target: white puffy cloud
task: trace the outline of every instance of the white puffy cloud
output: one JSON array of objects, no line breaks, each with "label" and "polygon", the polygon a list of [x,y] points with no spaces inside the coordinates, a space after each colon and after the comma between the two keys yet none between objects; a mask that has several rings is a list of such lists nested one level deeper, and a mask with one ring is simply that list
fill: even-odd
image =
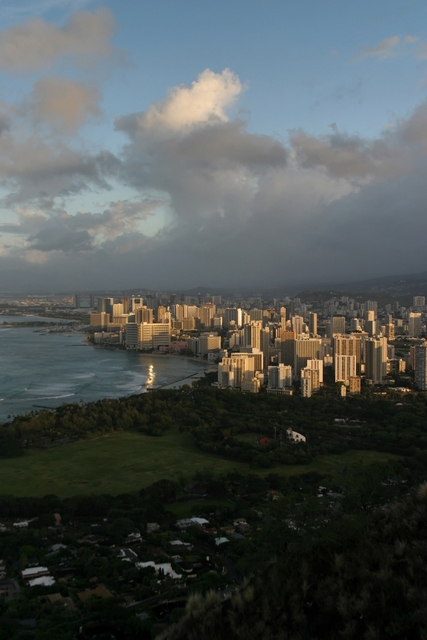
[{"label": "white puffy cloud", "polygon": [[243,91],[243,87],[238,77],[227,68],[221,73],[215,73],[207,68],[190,87],[182,86],[176,87],[170,90],[168,96],[162,101],[152,104],[146,112],[137,116],[134,123],[136,125],[135,132],[138,133],[138,129],[147,130],[153,129],[179,131],[195,126],[227,121],[226,109],[234,102]]}]

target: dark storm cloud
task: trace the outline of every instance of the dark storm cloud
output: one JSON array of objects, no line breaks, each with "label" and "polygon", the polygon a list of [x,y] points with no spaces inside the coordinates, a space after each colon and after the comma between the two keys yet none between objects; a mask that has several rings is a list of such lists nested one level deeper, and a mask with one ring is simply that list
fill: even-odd
[{"label": "dark storm cloud", "polygon": [[[219,75],[206,70],[190,87],[176,87],[165,99],[142,112],[116,119],[116,129],[126,134],[128,140],[118,158],[107,152],[85,155],[57,142],[54,147],[37,140],[33,149],[29,141],[12,154],[8,177],[16,186],[13,196],[21,205],[16,210],[26,241],[13,249],[0,248],[0,288],[12,273],[23,274],[27,263],[33,281],[45,286],[71,288],[130,287],[177,288],[200,285],[223,286],[262,286],[318,280],[336,280],[424,269],[424,240],[427,229],[425,206],[427,195],[427,103],[421,104],[409,118],[394,123],[374,141],[339,131],[335,124],[327,136],[313,136],[302,130],[291,133],[289,146],[269,136],[250,134],[243,119],[228,119],[227,110],[243,90],[240,80],[228,70]],[[107,189],[111,176],[140,193],[140,199],[111,202],[97,211],[71,215],[56,199],[94,185]],[[153,238],[143,234],[140,224],[147,216],[154,214],[167,203],[168,221]],[[16,232],[14,225],[3,226],[3,232]],[[7,130],[0,139],[0,163],[3,137],[12,135]],[[147,199],[146,193],[158,193],[158,199]]]}]

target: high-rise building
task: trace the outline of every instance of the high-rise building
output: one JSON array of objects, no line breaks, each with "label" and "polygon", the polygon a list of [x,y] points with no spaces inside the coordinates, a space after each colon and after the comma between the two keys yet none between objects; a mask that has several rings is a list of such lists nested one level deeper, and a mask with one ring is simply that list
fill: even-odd
[{"label": "high-rise building", "polygon": [[375,311],[371,310],[370,310],[366,312],[365,330],[371,338],[375,336],[377,332],[375,315]]},{"label": "high-rise building", "polygon": [[415,296],[413,299],[413,306],[416,307],[424,307],[425,305],[425,297],[423,296]]},{"label": "high-rise building", "polygon": [[251,321],[261,321],[262,323],[263,317],[263,312],[261,309],[255,308],[249,311],[250,322]]},{"label": "high-rise building", "polygon": [[200,319],[202,327],[211,327],[213,318],[216,312],[216,307],[212,302],[208,302],[203,304],[200,308]]},{"label": "high-rise building", "polygon": [[356,375],[356,355],[335,355],[334,360],[335,378],[335,382],[343,382],[349,385],[350,378],[355,377]]},{"label": "high-rise building", "polygon": [[334,356],[356,356],[356,371],[358,372],[353,375],[360,375],[361,355],[361,336],[356,334],[347,336],[339,335],[334,336]]},{"label": "high-rise building", "polygon": [[294,377],[299,378],[301,374],[301,370],[307,366],[307,360],[312,359],[318,360],[321,341],[319,338],[311,338],[307,335],[301,335],[296,337],[294,344],[294,360],[295,364],[294,371]]},{"label": "high-rise building", "polygon": [[90,313],[90,326],[93,327],[99,327],[106,328],[110,321],[110,317],[109,313],[101,312],[99,313]]},{"label": "high-rise building", "polygon": [[309,315],[309,331],[312,337],[319,335],[318,334],[317,326],[318,324],[318,314],[314,312],[310,312]]},{"label": "high-rise building", "polygon": [[427,343],[424,343],[415,347],[415,383],[421,390],[426,391],[427,389]]},{"label": "high-rise building", "polygon": [[112,311],[112,306],[114,303],[114,299],[110,298],[98,297],[97,302],[97,309],[98,313],[108,313],[110,316]]},{"label": "high-rise building", "polygon": [[281,363],[276,366],[268,366],[268,388],[280,389],[286,387],[292,386],[292,368]]},{"label": "high-rise building", "polygon": [[[317,371],[318,373],[318,380],[319,386],[323,385],[324,379],[323,370],[324,372],[324,366],[323,359],[309,359],[307,361],[306,368],[310,370]],[[312,384],[312,389],[313,391],[317,390],[317,386],[315,389]]]},{"label": "high-rise building", "polygon": [[148,350],[157,349],[161,346],[169,346],[171,337],[171,329],[169,324],[163,323],[143,323],[139,325],[139,333],[138,350]]},{"label": "high-rise building", "polygon": [[144,305],[142,296],[132,296],[128,301],[128,312],[130,313],[134,313],[136,309],[136,308],[141,307]]},{"label": "high-rise building", "polygon": [[242,329],[243,335],[243,346],[249,347],[261,348],[261,336],[262,322],[251,322],[250,324],[246,324]]},{"label": "high-rise building", "polygon": [[280,334],[281,361],[282,363],[293,367],[295,366],[295,343],[296,335],[295,331],[281,331]]},{"label": "high-rise building", "polygon": [[337,334],[344,334],[346,333],[345,328],[345,317],[343,316],[333,316],[332,321],[332,335]]},{"label": "high-rise building", "polygon": [[239,329],[242,325],[242,308],[226,308],[224,314],[224,320],[223,324],[226,329],[230,328],[232,321]]},{"label": "high-rise building", "polygon": [[200,335],[198,339],[198,354],[202,357],[210,352],[219,351],[221,348],[221,337],[214,334],[205,333]]},{"label": "high-rise building", "polygon": [[374,384],[381,384],[387,372],[387,338],[367,338],[365,341],[365,376],[367,380]]},{"label": "high-rise building", "polygon": [[303,333],[304,319],[302,316],[296,315],[291,318],[292,328],[294,332],[295,332],[297,336]]},{"label": "high-rise building", "polygon": [[408,319],[408,334],[410,338],[415,338],[420,337],[422,332],[421,317],[421,313],[417,312],[410,312]]},{"label": "high-rise building", "polygon": [[264,367],[268,367],[270,363],[270,328],[267,326],[261,330],[260,335],[260,348],[263,354],[264,358]]},{"label": "high-rise building", "polygon": [[312,393],[312,374],[311,370],[303,369],[301,373],[301,377],[300,381],[301,385],[301,393],[302,397],[306,397],[307,398],[311,397]]}]

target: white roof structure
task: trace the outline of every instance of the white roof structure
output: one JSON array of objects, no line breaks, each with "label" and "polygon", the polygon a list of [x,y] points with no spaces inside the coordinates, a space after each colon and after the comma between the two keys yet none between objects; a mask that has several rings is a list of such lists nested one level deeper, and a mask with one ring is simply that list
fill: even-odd
[{"label": "white roof structure", "polygon": [[144,562],[136,563],[135,566],[140,569],[149,567],[153,567],[158,574],[161,570],[165,575],[168,575],[174,579],[180,579],[182,576],[174,571],[170,563],[155,564],[154,561]]},{"label": "white roof structure", "polygon": [[200,526],[205,524],[209,524],[209,521],[204,518],[196,517],[192,516],[191,521]]},{"label": "white roof structure", "polygon": [[36,578],[29,580],[29,582],[28,583],[30,587],[39,586],[51,586],[55,583],[55,579],[51,576],[44,576]]},{"label": "white roof structure", "polygon": [[21,575],[23,579],[33,578],[37,576],[48,575],[50,570],[46,567],[40,566],[37,567],[33,567],[25,569],[21,572]]}]

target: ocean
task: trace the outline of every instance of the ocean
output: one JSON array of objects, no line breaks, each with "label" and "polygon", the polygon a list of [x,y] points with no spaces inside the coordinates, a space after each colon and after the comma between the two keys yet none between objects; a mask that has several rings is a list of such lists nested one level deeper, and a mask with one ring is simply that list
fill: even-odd
[{"label": "ocean", "polygon": [[0,422],[6,422],[9,416],[40,409],[41,407],[54,408],[65,402],[92,401],[108,397],[115,398],[143,392],[148,389],[172,384],[190,376],[201,373],[207,367],[206,363],[176,356],[164,356],[156,354],[138,354],[134,352],[105,349],[89,345],[86,341],[86,335],[81,333],[55,333],[47,334],[34,327],[5,327],[1,324],[5,321],[19,322],[42,321],[48,320],[40,317],[0,316]]}]

